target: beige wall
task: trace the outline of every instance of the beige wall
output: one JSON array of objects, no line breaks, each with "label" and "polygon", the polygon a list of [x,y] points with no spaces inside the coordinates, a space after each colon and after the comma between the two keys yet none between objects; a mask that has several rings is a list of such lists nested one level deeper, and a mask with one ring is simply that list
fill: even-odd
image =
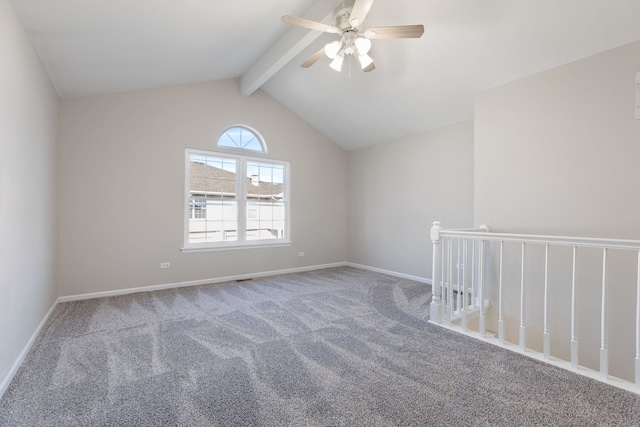
[{"label": "beige wall", "polygon": [[[495,231],[603,237],[640,240],[640,193],[637,188],[640,181],[640,120],[634,120],[635,94],[635,75],[640,69],[640,41],[484,92],[476,96],[475,131],[474,222],[487,224]],[[599,320],[601,261],[599,253],[579,252],[579,262],[586,270],[579,277],[578,333],[583,363],[597,368],[597,349],[599,345]],[[624,254],[612,255],[609,294],[614,307],[610,313],[611,350],[633,357],[633,311],[635,307],[635,261],[632,269],[620,267]],[[552,268],[554,315],[559,316],[552,324],[553,349],[561,354],[568,355],[568,326],[563,326],[568,320],[571,271],[557,266]],[[526,310],[532,333],[527,338],[532,345],[539,345],[541,329],[533,323],[541,321],[542,297],[532,297],[541,287],[543,275],[533,269],[541,266],[544,258],[540,249],[532,247],[526,264],[528,304]],[[508,268],[510,276],[505,305],[508,317],[517,319],[519,315],[519,254],[510,255],[516,264]],[[619,358],[612,361],[612,373],[629,377],[632,367]],[[557,256],[571,262],[570,251],[556,250]],[[513,329],[507,332],[514,338],[518,332]]]},{"label": "beige wall", "polygon": [[636,189],[640,176],[640,120],[634,120],[635,92],[635,73],[640,70],[640,41],[574,63],[484,92],[476,96],[475,121],[475,222],[484,222],[501,231],[518,231],[640,239],[640,225],[637,212],[640,207],[640,194]]},{"label": "beige wall", "polygon": [[0,98],[0,294],[0,395],[14,363],[57,297],[56,274],[56,174],[57,150],[58,99],[8,0],[0,0]]},{"label": "beige wall", "polygon": [[355,263],[424,278],[431,279],[431,242],[429,238],[429,230],[433,221],[440,220],[446,228],[472,227],[473,199],[473,121],[469,120],[398,140],[349,152],[348,160],[349,204],[348,235],[348,261]]},{"label": "beige wall", "polygon": [[[346,153],[261,90],[249,97],[240,95],[237,79],[210,83],[187,85],[152,90],[63,100],[62,105],[60,143],[60,228],[59,279],[61,296],[107,291],[342,262],[346,259]],[[272,158],[291,161],[291,209],[293,245],[288,247],[237,250],[183,254],[180,250],[183,244],[184,152],[186,147],[214,151],[219,134],[234,124],[246,124],[259,131],[265,139]],[[171,269],[159,269],[160,262],[171,262]]]}]

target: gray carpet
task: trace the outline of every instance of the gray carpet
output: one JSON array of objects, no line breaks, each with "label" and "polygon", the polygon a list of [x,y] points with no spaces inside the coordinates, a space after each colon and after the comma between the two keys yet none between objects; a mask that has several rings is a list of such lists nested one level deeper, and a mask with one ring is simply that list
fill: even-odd
[{"label": "gray carpet", "polygon": [[530,425],[621,426],[640,425],[640,397],[426,323],[430,286],[411,281],[346,267],[321,271],[59,304],[0,403],[0,426],[479,426],[526,426]]}]

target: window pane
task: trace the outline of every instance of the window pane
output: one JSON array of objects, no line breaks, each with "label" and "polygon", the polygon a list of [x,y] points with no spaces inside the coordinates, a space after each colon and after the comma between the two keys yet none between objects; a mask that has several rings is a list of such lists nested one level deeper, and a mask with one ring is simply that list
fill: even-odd
[{"label": "window pane", "polygon": [[247,203],[247,240],[253,240],[276,239],[285,237],[285,204],[277,202],[254,201]]},{"label": "window pane", "polygon": [[247,224],[246,228],[247,240],[258,240],[284,238],[285,204],[281,202],[284,197],[284,166],[265,162],[248,161],[246,182],[247,188]]},{"label": "window pane", "polygon": [[218,146],[242,149],[263,152],[264,150],[263,144],[258,135],[257,135],[247,128],[238,126],[227,129],[220,137],[218,141]]},{"label": "window pane", "polygon": [[191,197],[189,203],[190,219],[206,219],[206,199],[202,197]]},{"label": "window pane", "polygon": [[236,180],[237,160],[222,157],[190,154],[190,188],[189,243],[198,243],[217,242],[237,239],[237,204],[236,197],[237,193]]},{"label": "window pane", "polygon": [[260,142],[257,138],[254,137],[254,138],[250,140],[245,144],[243,148],[250,150],[257,151],[263,151],[262,146]]},{"label": "window pane", "polygon": [[282,200],[284,189],[284,166],[280,165],[260,162],[247,162],[247,193],[249,198],[258,198],[266,200]]}]

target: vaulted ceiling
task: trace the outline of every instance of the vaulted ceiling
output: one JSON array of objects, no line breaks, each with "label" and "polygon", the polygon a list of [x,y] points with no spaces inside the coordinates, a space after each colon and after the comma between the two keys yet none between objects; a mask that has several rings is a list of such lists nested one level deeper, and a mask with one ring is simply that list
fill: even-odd
[{"label": "vaulted ceiling", "polygon": [[232,78],[240,79],[242,93],[247,96],[261,88],[346,150],[391,140],[469,118],[473,116],[473,95],[480,91],[640,39],[640,0],[375,0],[368,15],[366,27],[423,23],[425,32],[421,39],[374,40],[370,54],[377,69],[364,74],[354,61],[346,61],[341,74],[329,68],[326,57],[307,70],[300,67],[301,62],[337,36],[293,27],[281,22],[281,15],[290,14],[331,24],[334,11],[354,1],[324,0],[11,0],[14,7],[59,96],[64,98]]}]

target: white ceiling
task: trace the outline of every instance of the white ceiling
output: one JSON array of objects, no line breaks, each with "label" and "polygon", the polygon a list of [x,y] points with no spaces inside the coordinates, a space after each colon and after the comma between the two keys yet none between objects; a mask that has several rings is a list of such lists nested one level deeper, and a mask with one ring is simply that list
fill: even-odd
[{"label": "white ceiling", "polygon": [[63,98],[241,77],[244,94],[260,87],[343,148],[349,150],[402,137],[472,117],[474,93],[640,39],[640,0],[376,0],[368,15],[367,26],[425,24],[425,33],[421,39],[393,40],[374,40],[371,54],[378,68],[366,75],[354,64],[349,74],[347,60],[341,74],[330,69],[326,57],[307,70],[298,65],[325,43],[338,37],[288,26],[279,20],[286,13],[320,21],[330,16],[341,0],[11,0],[58,94]]}]

